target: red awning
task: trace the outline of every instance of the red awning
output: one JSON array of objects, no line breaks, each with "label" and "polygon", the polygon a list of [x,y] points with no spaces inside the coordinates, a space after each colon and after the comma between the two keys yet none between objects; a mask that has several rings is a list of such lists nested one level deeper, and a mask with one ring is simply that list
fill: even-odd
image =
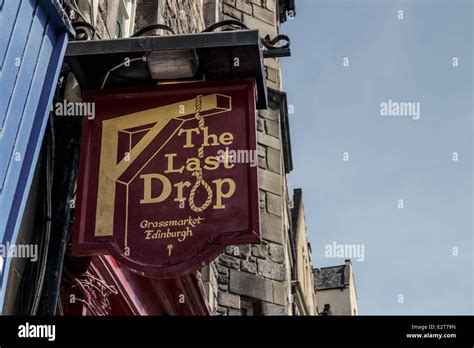
[{"label": "red awning", "polygon": [[[153,279],[136,274],[123,265],[119,263],[111,256],[94,256],[81,265],[82,259],[69,259],[66,264],[62,284],[62,314],[67,315],[205,315],[210,315],[209,307],[206,300],[206,296],[199,272],[178,278],[172,279]],[[69,270],[80,268],[86,270],[81,272],[73,272]]]}]

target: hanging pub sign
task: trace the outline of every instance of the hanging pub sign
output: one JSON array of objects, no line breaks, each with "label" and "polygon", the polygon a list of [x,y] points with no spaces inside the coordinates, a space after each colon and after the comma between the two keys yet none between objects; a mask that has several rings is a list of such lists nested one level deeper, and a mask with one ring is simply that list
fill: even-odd
[{"label": "hanging pub sign", "polygon": [[75,224],[72,250],[74,255],[83,256],[107,253],[140,274],[158,278],[172,278],[197,270],[218,256],[227,245],[260,243],[259,221],[258,160],[256,153],[255,86],[253,80],[220,82],[203,82],[165,85],[142,89],[95,91],[86,92],[84,101],[94,104],[95,116],[84,119],[79,169]]}]

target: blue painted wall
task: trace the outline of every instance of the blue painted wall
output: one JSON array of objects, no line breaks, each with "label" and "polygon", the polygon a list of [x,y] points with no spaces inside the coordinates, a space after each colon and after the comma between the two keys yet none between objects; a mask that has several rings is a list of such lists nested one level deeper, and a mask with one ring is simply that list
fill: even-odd
[{"label": "blue painted wall", "polygon": [[[0,241],[3,245],[15,243],[43,138],[56,85],[69,35],[73,32],[55,0],[0,0]],[[4,292],[8,276],[10,259],[0,259],[0,313],[3,306]]]}]

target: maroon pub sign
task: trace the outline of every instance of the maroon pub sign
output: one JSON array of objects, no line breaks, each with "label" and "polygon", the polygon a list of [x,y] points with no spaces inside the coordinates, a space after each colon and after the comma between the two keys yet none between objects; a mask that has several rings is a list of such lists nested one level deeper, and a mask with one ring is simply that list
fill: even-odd
[{"label": "maroon pub sign", "polygon": [[172,84],[143,89],[96,91],[86,92],[85,101],[95,103],[95,118],[84,120],[78,180],[77,207],[72,254],[79,256],[107,253],[140,274],[158,278],[173,278],[197,270],[217,257],[227,245],[260,243],[258,179],[258,158],[256,153],[255,84],[252,80]]}]

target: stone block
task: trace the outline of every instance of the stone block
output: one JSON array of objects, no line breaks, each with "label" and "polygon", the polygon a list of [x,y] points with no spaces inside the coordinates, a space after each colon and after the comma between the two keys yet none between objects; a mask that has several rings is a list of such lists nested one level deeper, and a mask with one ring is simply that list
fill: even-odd
[{"label": "stone block", "polygon": [[280,76],[277,70],[271,67],[267,66],[265,66],[265,76],[267,80],[267,81],[271,81],[275,83],[279,83],[280,81]]},{"label": "stone block", "polygon": [[261,258],[267,258],[268,256],[268,245],[267,245],[264,243],[260,244],[256,244],[252,245],[252,254],[254,257]]},{"label": "stone block", "polygon": [[269,80],[267,80],[266,85],[267,83],[267,88],[270,88],[275,90],[279,90],[280,88],[280,87],[279,83]]},{"label": "stone block", "polygon": [[266,191],[271,192],[275,194],[280,195],[282,194],[282,179],[281,175],[275,173],[267,170],[259,170],[259,185],[260,189]]},{"label": "stone block", "polygon": [[284,260],[284,249],[282,245],[271,243],[269,243],[269,257],[271,261],[282,263]]},{"label": "stone block", "polygon": [[262,157],[264,158],[266,157],[267,149],[265,146],[258,144],[257,147],[257,155]]},{"label": "stone block", "polygon": [[277,0],[259,0],[262,2],[263,6],[264,7],[271,11],[275,12],[276,10],[276,1],[279,1]]},{"label": "stone block", "polygon": [[238,269],[240,264],[240,260],[237,258],[236,257],[224,254],[221,254],[219,258],[219,263],[224,266],[231,268]]},{"label": "stone block", "polygon": [[227,276],[222,274],[218,274],[217,280],[219,285],[220,284],[227,285],[229,281],[229,276]]},{"label": "stone block", "polygon": [[238,20],[241,21],[242,21],[243,15],[243,13],[234,7],[224,3],[223,6],[222,10],[223,14]]},{"label": "stone block", "polygon": [[259,204],[260,212],[266,212],[266,192],[261,190],[259,192]]},{"label": "stone block", "polygon": [[249,15],[252,15],[252,5],[246,0],[236,0],[235,4],[235,8]]},{"label": "stone block", "polygon": [[217,300],[219,305],[225,307],[236,308],[240,309],[241,301],[240,302],[240,297],[241,296],[230,293],[224,292],[220,292],[219,291]]},{"label": "stone block", "polygon": [[277,138],[280,138],[280,127],[278,122],[276,122],[269,120],[265,120],[267,134],[273,136]]},{"label": "stone block", "polygon": [[272,214],[262,213],[261,212],[260,216],[262,236],[263,239],[271,241],[276,243],[283,244],[284,239],[283,236],[283,225],[282,218]]},{"label": "stone block", "polygon": [[253,8],[253,16],[273,26],[275,25],[276,21],[276,13],[269,10],[263,7],[253,4],[252,8]]},{"label": "stone block", "polygon": [[[243,23],[249,27],[249,29],[258,29],[261,37],[264,37],[268,35],[271,37],[269,38],[274,38],[277,34],[276,28],[275,25],[271,25],[250,15],[244,12],[243,17]],[[240,10],[239,6],[237,8]]]},{"label": "stone block", "polygon": [[242,296],[248,296],[269,302],[273,302],[274,294],[273,281],[246,272],[236,271],[238,270],[230,270],[230,274],[229,291],[233,293],[239,294]]},{"label": "stone block", "polygon": [[261,132],[257,132],[257,140],[259,144],[274,148],[275,149],[280,150],[281,148],[281,143],[280,139],[277,138]]},{"label": "stone block", "polygon": [[228,311],[228,309],[223,307],[217,307],[216,310],[217,315],[227,315]]},{"label": "stone block", "polygon": [[[278,58],[266,58],[264,62],[265,66],[271,67],[272,68],[276,70],[279,70],[280,68],[280,64]],[[271,111],[270,109],[269,111]]]},{"label": "stone block", "polygon": [[228,312],[228,316],[241,316],[241,310],[233,309],[229,309]]},{"label": "stone block", "polygon": [[285,275],[284,268],[283,264],[276,263],[270,260],[263,259],[259,259],[258,258],[257,263],[258,274],[264,277],[279,281],[283,281],[285,279]]},{"label": "stone block", "polygon": [[267,192],[266,197],[266,205],[268,213],[273,214],[278,216],[282,216],[282,197],[269,192]]},{"label": "stone block", "polygon": [[244,260],[247,259],[247,258],[250,253],[250,245],[239,245],[237,246],[227,246],[225,250],[225,253],[234,257],[236,257]]},{"label": "stone block", "polygon": [[256,119],[257,129],[258,131],[262,131],[263,132],[265,130],[264,121],[262,118],[258,118]]},{"label": "stone block", "polygon": [[280,151],[270,147],[267,150],[267,167],[269,170],[278,174],[281,174],[281,153]]},{"label": "stone block", "polygon": [[267,166],[265,158],[258,156],[258,167],[261,169],[267,169]]},{"label": "stone block", "polygon": [[[270,109],[263,109],[258,111],[259,116],[273,121],[278,122],[279,118],[279,114],[278,111]],[[265,61],[266,62],[268,59],[265,60]]]},{"label": "stone block", "polygon": [[284,306],[278,305],[271,303],[262,302],[261,305],[261,311],[262,315],[270,316],[287,315],[286,311]]},{"label": "stone block", "polygon": [[273,287],[273,301],[270,301],[284,306],[285,306],[287,295],[285,287],[283,282],[279,282],[273,281],[272,285]]},{"label": "stone block", "polygon": [[226,267],[221,265],[217,265],[217,269],[218,273],[225,274],[223,275],[228,275],[229,273],[229,269]]},{"label": "stone block", "polygon": [[257,266],[255,262],[253,262],[244,260],[242,261],[241,262],[241,270],[249,273],[256,274],[257,270]]}]

